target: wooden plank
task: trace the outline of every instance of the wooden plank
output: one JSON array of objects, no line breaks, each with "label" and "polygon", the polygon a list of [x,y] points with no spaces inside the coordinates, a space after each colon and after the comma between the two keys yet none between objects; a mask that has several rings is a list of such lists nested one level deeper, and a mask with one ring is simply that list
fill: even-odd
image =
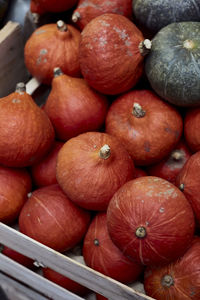
[{"label": "wooden plank", "polygon": [[23,36],[21,27],[18,23],[9,21],[0,31],[0,97],[3,97],[14,91],[17,83],[21,81],[25,82],[29,79],[29,75],[24,63],[24,47]]},{"label": "wooden plank", "polygon": [[67,300],[82,300],[84,299],[80,297],[57,285],[43,277],[21,265],[9,258],[2,254],[0,254],[0,270],[25,284],[46,296],[52,299]]},{"label": "wooden plank", "polygon": [[50,298],[48,298],[29,288],[23,284],[18,281],[11,278],[5,274],[4,274],[0,272],[0,286],[3,290],[8,298],[8,299],[23,300],[27,299],[30,300],[46,300]]},{"label": "wooden plank", "polygon": [[31,95],[34,93],[41,84],[34,76],[33,78],[32,78],[27,82],[26,87],[26,92]]},{"label": "wooden plank", "polygon": [[52,249],[41,244],[2,223],[0,223],[0,243],[1,243],[41,263],[42,265],[47,266],[64,275],[98,293],[103,295],[111,300],[141,300],[154,299],[152,298],[137,292],[121,283],[89,268],[57,252]]}]

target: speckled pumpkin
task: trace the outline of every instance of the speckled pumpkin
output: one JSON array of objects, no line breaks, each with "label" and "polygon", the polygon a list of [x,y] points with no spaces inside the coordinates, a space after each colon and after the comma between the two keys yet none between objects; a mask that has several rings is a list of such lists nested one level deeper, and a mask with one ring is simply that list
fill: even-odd
[{"label": "speckled pumpkin", "polygon": [[151,50],[148,56],[146,57],[145,70],[147,77],[154,91],[164,99],[178,106],[186,106],[184,107],[200,105],[200,58],[199,60],[200,52],[200,22],[180,22],[170,24],[160,30],[153,38],[152,43]]}]

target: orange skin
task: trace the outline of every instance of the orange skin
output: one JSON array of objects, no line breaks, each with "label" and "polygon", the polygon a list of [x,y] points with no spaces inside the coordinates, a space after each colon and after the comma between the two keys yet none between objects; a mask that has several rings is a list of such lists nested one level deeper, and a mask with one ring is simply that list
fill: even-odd
[{"label": "orange skin", "polygon": [[[110,238],[107,230],[107,226],[106,213],[102,212],[97,214],[90,225],[88,230],[84,239],[83,248],[83,256],[86,263],[89,267],[103,274],[121,282],[125,283],[129,283],[135,281],[143,271],[143,266],[132,261],[125,256],[123,254],[114,244]],[[98,246],[93,242],[98,239]]]},{"label": "orange skin", "polygon": [[25,92],[21,93],[15,92],[1,99],[0,100],[0,164],[11,167],[24,167],[29,166],[39,161],[49,150],[54,140],[55,135],[53,127],[46,113],[39,108],[33,100],[31,96]]},{"label": "orange skin", "polygon": [[189,147],[193,153],[194,153],[200,150],[200,132],[199,128],[200,118],[200,108],[195,108],[188,110],[186,113],[184,121],[184,133],[185,139]]},{"label": "orange skin", "polygon": [[[107,134],[98,132],[86,132],[68,140],[61,149],[58,154],[56,172],[57,181],[63,190],[69,197],[74,202],[78,205],[86,209],[93,210],[106,210],[106,209],[111,198],[121,185],[134,177],[134,163],[123,146],[113,137]],[[105,159],[99,156],[99,150],[106,144],[110,147],[111,153],[109,158]]]},{"label": "orange skin", "polygon": [[54,77],[52,84],[52,88],[50,93],[45,104],[44,109],[51,121],[55,129],[56,135],[58,139],[65,141],[84,132],[90,131],[94,131],[99,130],[104,123],[106,116],[108,108],[108,102],[106,97],[96,92],[91,88],[88,85],[84,79],[80,78],[75,78],[65,74]]},{"label": "orange skin", "polygon": [[62,252],[74,247],[75,245],[79,243],[85,234],[89,225],[90,219],[90,213],[78,207],[65,195],[57,184],[35,190],[22,208],[19,218],[19,228],[21,232],[38,241],[50,247],[55,250]]},{"label": "orange skin", "polygon": [[[199,300],[200,298],[200,241],[200,237],[195,237],[190,247],[185,254],[176,261],[163,267],[159,268],[147,268],[145,272],[145,276],[144,285],[146,293],[150,296],[158,300]],[[173,279],[173,284],[170,286],[163,286],[162,280],[165,275],[170,275]]]},{"label": "orange skin", "polygon": [[33,262],[35,261],[30,258],[21,254],[22,253],[17,252],[14,250],[6,246],[3,246],[3,250],[0,252],[3,254],[17,262],[20,263],[20,264],[32,269],[34,267],[33,263],[35,263]]},{"label": "orange skin", "polygon": [[76,23],[78,27],[79,27],[81,31],[91,20],[100,15],[107,13],[113,13],[123,15],[128,18],[132,20],[132,0],[119,0],[115,1],[99,0],[79,0],[79,1],[75,10],[73,14],[79,13],[80,14],[80,18]]},{"label": "orange skin", "polygon": [[27,41],[25,45],[24,51],[25,61],[26,66],[30,73],[34,76],[40,81],[46,84],[50,84],[53,77],[53,69],[57,67],[62,68],[63,72],[71,76],[77,77],[81,76],[80,70],[79,59],[78,57],[79,51],[80,33],[77,29],[70,25],[67,25],[68,30],[63,32],[58,29],[56,24],[47,24],[40,27],[36,30],[33,33]]},{"label": "orange skin", "polygon": [[[136,262],[151,266],[155,265],[158,266],[168,263],[176,259],[185,252],[190,245],[194,234],[195,222],[193,212],[189,203],[181,191],[175,186],[162,178],[150,176],[145,176],[130,181],[123,185],[114,195],[109,204],[107,211],[107,221],[108,231],[112,240],[115,244],[125,255],[130,257]],[[138,228],[143,228],[146,232],[141,238],[138,232]]]},{"label": "orange skin", "polygon": [[68,10],[75,6],[78,0],[39,0],[31,0],[30,7],[31,12],[33,13],[37,13],[42,14],[46,12],[60,12]]},{"label": "orange skin", "polygon": [[19,214],[23,206],[27,199],[27,195],[31,190],[32,184],[30,175],[26,169],[9,168],[0,166],[0,221],[4,223],[11,223],[15,221]]},{"label": "orange skin", "polygon": [[[110,107],[106,119],[106,132],[118,138],[124,145],[137,166],[146,166],[158,162],[163,158],[170,154],[170,153],[179,141],[182,134],[183,127],[183,123],[181,115],[175,107],[165,102],[150,90],[134,90],[123,94],[114,101]],[[145,112],[144,116],[139,118],[133,115],[133,107],[134,103],[138,103]]]},{"label": "orange skin", "polygon": [[79,54],[81,71],[84,77],[91,87],[104,94],[116,95],[130,89],[137,83],[143,72],[143,62],[144,56],[141,55],[139,48],[140,42],[144,40],[144,38],[140,30],[127,18],[121,15],[108,13],[99,16],[90,21],[81,33],[80,52]]}]

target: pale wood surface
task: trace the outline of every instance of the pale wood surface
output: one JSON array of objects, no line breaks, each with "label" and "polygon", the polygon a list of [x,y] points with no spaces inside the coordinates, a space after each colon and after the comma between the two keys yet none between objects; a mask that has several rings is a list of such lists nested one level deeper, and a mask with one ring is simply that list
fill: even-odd
[{"label": "pale wood surface", "polygon": [[29,75],[24,63],[24,47],[23,36],[21,27],[18,23],[9,21],[0,31],[0,97],[3,97],[14,91],[17,83],[23,81],[23,82],[28,81]]},{"label": "pale wood surface", "polygon": [[[103,295],[111,300],[141,300],[154,299],[147,296],[137,292],[130,288],[126,286],[83,265],[55,251],[50,248],[43,245],[9,227],[2,223],[0,223],[0,243],[1,243],[41,263],[42,265],[47,266],[64,275],[75,281],[76,281],[94,291]],[[0,264],[0,270],[1,268],[1,262]]]}]

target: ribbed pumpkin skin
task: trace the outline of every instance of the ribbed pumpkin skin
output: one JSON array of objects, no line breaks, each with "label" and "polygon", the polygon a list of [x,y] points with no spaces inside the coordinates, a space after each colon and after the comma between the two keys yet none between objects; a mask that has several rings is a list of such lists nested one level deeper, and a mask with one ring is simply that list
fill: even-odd
[{"label": "ribbed pumpkin skin", "polygon": [[45,112],[41,110],[41,108],[37,106],[30,95],[25,92],[14,92],[7,96],[0,99],[0,164],[11,167],[24,167],[29,166],[39,161],[49,150],[54,140],[55,135],[53,127],[48,117]]},{"label": "ribbed pumpkin skin", "polygon": [[[145,176],[130,181],[123,185],[113,196],[108,206],[107,213],[107,221],[108,231],[112,240],[115,244],[124,254],[139,263],[150,266],[159,266],[170,262],[179,257],[187,250],[193,238],[195,225],[193,212],[189,203],[181,191],[172,184],[165,180],[158,177],[150,176]],[[141,230],[146,232],[143,236],[139,235]]]},{"label": "ribbed pumpkin skin", "polygon": [[[117,0],[113,1],[101,0],[79,0],[79,1],[75,10],[73,14],[76,13],[80,14],[80,17],[76,23],[81,30],[93,19],[98,16],[107,13],[113,13],[123,15],[128,18],[132,19],[132,0]],[[72,19],[73,21],[73,17],[72,15]]]},{"label": "ribbed pumpkin skin", "polygon": [[20,168],[22,169],[16,168],[9,168],[0,166],[0,221],[4,223],[11,223],[15,221],[19,214],[23,206],[27,199],[27,195],[31,190],[32,183],[30,175],[26,169]]},{"label": "ribbed pumpkin skin", "polygon": [[[196,219],[197,224],[200,228],[200,199],[199,195],[200,177],[200,151],[198,151],[189,158],[189,159],[186,163],[183,168],[178,175],[176,181],[176,186],[178,186],[183,192],[186,198],[187,198],[191,205],[193,209]],[[183,185],[182,189],[181,185]]]},{"label": "ribbed pumpkin skin", "polygon": [[40,81],[46,84],[50,84],[53,77],[53,69],[57,67],[61,67],[63,72],[71,76],[80,77],[80,68],[78,55],[79,53],[79,49],[80,33],[77,29],[70,25],[67,25],[68,30],[64,32],[58,29],[56,24],[46,24],[36,29],[26,42],[24,50],[25,64],[31,75],[36,77]]},{"label": "ribbed pumpkin skin", "polygon": [[[147,268],[145,272],[145,276],[144,285],[146,293],[150,296],[158,300],[199,300],[200,298],[200,241],[200,237],[195,237],[190,247],[184,255],[176,261],[172,263],[161,268]],[[170,275],[173,279],[173,283],[170,287],[163,286],[162,281],[165,275]]]},{"label": "ribbed pumpkin skin", "polygon": [[[98,213],[93,220],[89,227],[84,239],[83,248],[83,253],[84,259],[87,265],[91,268],[99,272],[114,279],[124,283],[129,283],[135,281],[143,271],[143,266],[132,261],[125,256],[123,254],[114,244],[110,238],[107,228],[107,222],[106,213]],[[95,241],[99,241],[96,246]]]},{"label": "ribbed pumpkin skin", "polygon": [[184,136],[187,143],[190,149],[194,152],[196,152],[200,150],[200,132],[199,128],[200,120],[200,108],[194,108],[187,111],[184,119]]},{"label": "ribbed pumpkin skin", "polygon": [[31,12],[39,13],[50,12],[60,12],[68,10],[74,6],[77,2],[79,0],[31,0],[30,6]]},{"label": "ribbed pumpkin skin", "polygon": [[109,94],[114,95],[128,90],[136,84],[141,76],[143,71],[143,57],[140,52],[139,45],[144,39],[144,38],[140,30],[127,18],[121,15],[108,13],[97,17],[90,21],[81,33],[80,54],[79,53],[81,71],[84,77],[91,87],[104,94]]},{"label": "ribbed pumpkin skin", "polygon": [[[136,165],[141,166],[149,165],[159,161],[171,152],[178,142],[181,136],[183,127],[183,123],[181,115],[175,107],[165,102],[156,95],[156,94],[149,90],[134,90],[123,94],[117,98],[111,105],[107,114],[106,121],[106,132],[118,138],[130,154]],[[144,117],[136,117],[133,113],[133,105],[136,103],[140,104],[145,113]]]},{"label": "ribbed pumpkin skin", "polygon": [[[58,154],[56,172],[57,181],[63,190],[73,202],[86,209],[93,210],[106,210],[107,207],[110,200],[113,195],[125,182],[134,178],[134,163],[126,150],[115,137],[109,135],[109,134],[98,132],[87,132],[70,139],[62,147]],[[104,145],[108,145],[110,148],[110,156],[106,159],[100,157],[99,152]]]},{"label": "ribbed pumpkin skin", "polygon": [[90,213],[78,207],[73,203],[68,198],[62,191],[59,186],[56,184],[35,190],[22,208],[19,218],[19,226],[20,232],[58,251],[62,252],[74,247],[75,245],[79,243],[85,234],[89,225],[90,219]]},{"label": "ribbed pumpkin skin", "polygon": [[133,9],[133,13],[138,24],[143,26],[151,32],[155,33],[165,26],[169,24],[174,22],[191,21],[200,21],[200,4],[198,0],[181,0],[177,1],[167,0],[133,0],[132,3]]},{"label": "ribbed pumpkin skin", "polygon": [[145,71],[148,79],[154,91],[164,99],[178,106],[188,107],[191,106],[200,105],[200,76],[199,72],[200,66],[200,62],[199,58],[200,52],[200,22],[180,22],[170,24],[160,30],[154,37],[152,41],[152,47],[150,52],[146,58],[145,67]]}]

